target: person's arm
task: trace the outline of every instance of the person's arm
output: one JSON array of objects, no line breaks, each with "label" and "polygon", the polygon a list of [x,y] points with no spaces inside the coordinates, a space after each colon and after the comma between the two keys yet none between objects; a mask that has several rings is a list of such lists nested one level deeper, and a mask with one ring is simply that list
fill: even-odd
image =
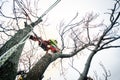
[{"label": "person's arm", "polygon": [[41,37],[38,37],[30,35],[29,39],[33,40],[34,41],[41,41],[42,42],[43,41]]},{"label": "person's arm", "polygon": [[30,35],[29,39],[34,40],[32,41],[37,41],[37,38],[31,35]]}]

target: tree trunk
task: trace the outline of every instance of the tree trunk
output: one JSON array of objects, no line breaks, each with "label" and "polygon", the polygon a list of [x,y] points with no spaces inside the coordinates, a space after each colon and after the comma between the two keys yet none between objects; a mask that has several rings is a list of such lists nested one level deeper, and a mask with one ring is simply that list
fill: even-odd
[{"label": "tree trunk", "polygon": [[[17,49],[14,53],[13,51],[13,53],[8,59],[0,68],[0,80],[15,80],[16,75],[17,71],[18,64],[19,58],[23,49],[24,45],[25,44],[21,44]],[[25,29],[18,30],[18,32],[9,40],[1,47],[0,52],[0,57],[2,55],[12,47],[19,43],[31,30],[31,27],[29,26],[27,27],[23,28]]]},{"label": "tree trunk", "polygon": [[87,80],[87,76],[90,66],[92,59],[96,52],[97,51],[93,51],[89,56],[85,65],[85,67],[81,75],[78,80]]},{"label": "tree trunk", "polygon": [[35,65],[28,73],[26,78],[24,79],[27,80],[42,80],[43,76],[43,75],[45,71],[49,65],[50,63],[54,61],[52,55],[48,54],[45,54]]},{"label": "tree trunk", "polygon": [[5,64],[1,66],[3,67],[0,68],[0,80],[15,80],[15,76],[16,78],[18,64],[20,55],[24,46],[24,44],[20,45],[17,49],[17,51],[13,53],[9,59],[4,63]]}]

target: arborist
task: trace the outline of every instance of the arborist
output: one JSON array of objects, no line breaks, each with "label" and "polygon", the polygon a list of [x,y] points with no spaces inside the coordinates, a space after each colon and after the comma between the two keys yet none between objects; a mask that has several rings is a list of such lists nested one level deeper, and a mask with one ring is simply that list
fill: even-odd
[{"label": "arborist", "polygon": [[60,50],[57,46],[57,40],[52,39],[46,40],[44,40],[40,37],[30,35],[30,38],[28,38],[34,41],[38,41],[39,46],[45,51],[46,51],[47,54],[50,49],[52,51],[50,52],[57,53],[55,52],[60,52]]}]

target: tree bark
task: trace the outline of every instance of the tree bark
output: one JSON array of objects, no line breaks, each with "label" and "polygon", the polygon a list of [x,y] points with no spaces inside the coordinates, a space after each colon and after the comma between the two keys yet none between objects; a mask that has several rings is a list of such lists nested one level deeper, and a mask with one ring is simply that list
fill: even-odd
[{"label": "tree bark", "polygon": [[86,80],[87,79],[87,75],[90,67],[90,65],[94,56],[98,51],[98,49],[102,39],[101,38],[98,42],[98,43],[93,51],[92,51],[87,60],[83,71],[81,75],[78,80]]},{"label": "tree bark", "polygon": [[10,55],[12,56],[4,63],[5,64],[1,66],[3,67],[0,68],[0,80],[15,80],[15,76],[16,78],[18,64],[20,55],[24,46],[24,44],[20,45],[17,49],[17,51],[12,54],[14,55]]},{"label": "tree bark", "polygon": [[94,52],[90,54],[85,65],[85,67],[82,74],[81,75],[78,80],[87,80],[87,76],[90,66],[92,59],[95,54]]},{"label": "tree bark", "polygon": [[[25,44],[21,44],[17,49],[14,53],[13,51],[13,53],[8,59],[0,68],[0,80],[14,80],[16,76],[18,64],[19,58],[23,49],[24,45]],[[9,40],[1,47],[0,52],[0,57],[2,55],[8,50],[12,47],[17,44],[31,31],[31,27],[25,27],[24,29],[18,30],[18,32]]]},{"label": "tree bark", "polygon": [[28,72],[27,77],[23,80],[42,80],[43,76],[43,75],[45,71],[49,65],[50,63],[54,61],[52,55],[50,54],[46,54],[34,65],[36,66],[32,66],[34,67]]},{"label": "tree bark", "polygon": [[[24,46],[24,44],[22,44],[22,45],[18,47],[16,51],[14,52],[13,53],[9,58],[0,68],[0,80],[14,80],[16,76],[18,64],[19,58],[21,54],[22,50]],[[25,28],[23,29],[18,30],[16,34],[9,40],[0,48],[0,57],[2,55],[11,48],[17,44],[27,35],[32,31],[33,27],[40,23],[41,22],[42,22],[41,16],[40,18],[39,16],[38,21],[37,19],[34,23],[33,21],[30,25],[25,25]],[[25,41],[27,39],[26,37]],[[4,75],[3,73],[4,71]]]}]

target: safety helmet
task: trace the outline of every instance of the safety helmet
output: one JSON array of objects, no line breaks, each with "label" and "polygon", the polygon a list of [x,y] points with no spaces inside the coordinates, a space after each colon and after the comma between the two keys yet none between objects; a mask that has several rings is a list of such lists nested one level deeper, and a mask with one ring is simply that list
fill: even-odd
[{"label": "safety helmet", "polygon": [[50,39],[50,43],[54,45],[57,45],[58,42],[56,41],[58,40]]}]

